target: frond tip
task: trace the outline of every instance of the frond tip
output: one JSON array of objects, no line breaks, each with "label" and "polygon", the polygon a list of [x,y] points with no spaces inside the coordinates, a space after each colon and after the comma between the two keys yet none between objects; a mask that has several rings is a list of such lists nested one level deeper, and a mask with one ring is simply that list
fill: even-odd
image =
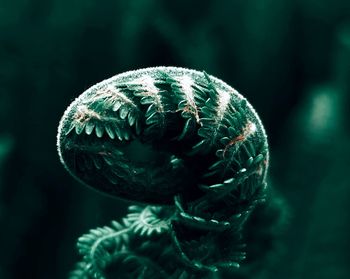
[{"label": "frond tip", "polygon": [[132,224],[133,232],[142,236],[151,236],[155,234],[161,234],[169,230],[171,221],[174,216],[174,211],[170,209],[164,207],[158,206],[148,206],[144,207],[136,206],[129,206],[129,212],[130,212],[127,216],[128,221]]},{"label": "frond tip", "polygon": [[[186,194],[186,199],[192,201],[202,197],[203,193],[198,185],[222,184],[226,180],[233,177],[238,180],[239,171],[248,165],[250,174],[259,174],[260,184],[264,181],[268,164],[268,154],[266,134],[258,115],[253,108],[242,95],[221,80],[206,73],[188,69],[172,67],[154,67],[123,73],[101,82],[85,91],[70,105],[64,114],[59,126],[57,146],[62,163],[73,176],[85,184],[110,195],[134,201],[156,204],[172,204],[174,195]],[[173,165],[172,160],[175,156],[182,164]],[[251,180],[249,175],[244,179]],[[209,167],[217,163],[215,168]]]}]

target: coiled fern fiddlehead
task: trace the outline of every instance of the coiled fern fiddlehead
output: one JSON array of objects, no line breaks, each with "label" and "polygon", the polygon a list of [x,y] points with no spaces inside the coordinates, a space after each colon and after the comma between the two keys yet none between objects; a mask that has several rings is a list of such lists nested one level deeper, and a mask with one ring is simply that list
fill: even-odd
[{"label": "coiled fern fiddlehead", "polygon": [[78,240],[78,249],[84,258],[70,278],[113,278],[113,272],[117,272],[119,278],[215,278],[224,270],[236,269],[245,257],[241,235],[246,220],[258,203],[263,202],[266,190],[266,176],[268,164],[268,147],[265,131],[255,111],[242,95],[222,81],[203,72],[173,67],[154,67],[123,73],[95,85],[78,97],[66,110],[59,125],[58,140],[58,151],[62,162],[71,175],[84,184],[111,195],[147,205],[130,206],[128,215],[120,222],[112,222],[111,226],[92,230]]}]

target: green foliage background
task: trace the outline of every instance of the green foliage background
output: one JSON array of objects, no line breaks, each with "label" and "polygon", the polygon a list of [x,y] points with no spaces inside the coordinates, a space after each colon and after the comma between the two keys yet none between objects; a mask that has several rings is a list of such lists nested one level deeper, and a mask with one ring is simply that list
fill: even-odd
[{"label": "green foliage background", "polygon": [[78,95],[93,84],[120,72],[150,66],[166,65],[187,67],[205,71],[222,79],[245,95],[261,116],[269,136],[271,155],[270,182],[285,198],[290,208],[290,223],[283,237],[281,253],[267,278],[350,278],[350,149],[349,145],[350,67],[350,0],[235,0],[169,1],[151,0],[109,1],[85,0],[0,0],[0,263],[0,278],[65,278],[78,257],[75,248],[76,238],[89,229],[103,225],[125,214],[127,203],[112,199],[85,188],[72,179],[59,163],[55,145],[58,121],[67,105]]}]

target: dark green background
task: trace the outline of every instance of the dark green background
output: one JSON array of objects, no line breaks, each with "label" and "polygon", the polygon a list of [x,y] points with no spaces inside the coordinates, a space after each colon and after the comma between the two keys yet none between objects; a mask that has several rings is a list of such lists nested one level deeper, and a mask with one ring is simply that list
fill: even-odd
[{"label": "dark green background", "polygon": [[270,182],[285,198],[289,205],[289,224],[283,236],[282,254],[267,278],[294,278],[325,279],[350,278],[350,126],[348,121],[350,114],[350,0],[213,0],[191,1],[130,0],[120,1],[76,0],[0,0],[0,278],[65,278],[78,257],[75,247],[75,239],[90,228],[103,225],[125,213],[127,203],[103,196],[80,185],[69,176],[59,162],[55,146],[57,125],[64,110],[73,99],[93,84],[123,71],[156,65],[182,66],[205,71],[222,79],[245,95],[261,116],[269,136],[271,155]]}]

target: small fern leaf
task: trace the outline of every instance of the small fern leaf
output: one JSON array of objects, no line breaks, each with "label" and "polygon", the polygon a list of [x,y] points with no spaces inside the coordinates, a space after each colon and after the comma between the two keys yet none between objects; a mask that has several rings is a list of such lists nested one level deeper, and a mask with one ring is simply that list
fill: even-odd
[{"label": "small fern leaf", "polygon": [[155,234],[161,234],[169,230],[170,222],[174,215],[173,211],[163,207],[157,206],[147,206],[144,208],[137,206],[130,206],[129,209],[129,213],[127,216],[127,220],[132,224],[133,232],[142,236],[146,236],[149,237]]},{"label": "small fern leaf", "polygon": [[101,274],[102,270],[108,265],[112,262],[114,254],[118,254],[122,249],[128,245],[129,238],[125,236],[132,230],[114,221],[111,227],[106,226],[101,228],[92,229],[89,232],[78,239],[77,246],[79,253],[83,256],[86,263],[92,266],[90,269],[92,273],[97,274]]},{"label": "small fern leaf", "polygon": [[180,141],[184,139],[192,130],[193,132],[194,122],[193,118],[188,118],[186,121],[185,125],[181,133],[177,138],[178,141]]}]

